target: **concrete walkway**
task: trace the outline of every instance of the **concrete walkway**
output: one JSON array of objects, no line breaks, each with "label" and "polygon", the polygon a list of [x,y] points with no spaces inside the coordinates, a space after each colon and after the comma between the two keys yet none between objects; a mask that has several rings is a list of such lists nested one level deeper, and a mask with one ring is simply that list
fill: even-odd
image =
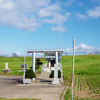
[{"label": "concrete walkway", "polygon": [[65,85],[64,87],[61,83],[57,85],[53,84],[52,85],[52,80],[54,79],[50,79],[49,76],[50,73],[44,72],[46,73],[44,73],[37,75],[37,81],[35,82],[30,83],[32,84],[22,84],[22,76],[6,76],[0,75],[0,97],[5,98],[29,98],[33,99],[32,98],[44,100],[59,100],[65,87]]}]

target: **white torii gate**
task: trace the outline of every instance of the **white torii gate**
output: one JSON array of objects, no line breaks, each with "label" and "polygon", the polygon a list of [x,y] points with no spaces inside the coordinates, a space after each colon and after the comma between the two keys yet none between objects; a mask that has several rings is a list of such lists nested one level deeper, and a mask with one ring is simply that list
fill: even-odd
[{"label": "white torii gate", "polygon": [[[32,53],[32,68],[35,73],[35,58],[55,58],[55,64],[58,64],[58,53],[62,53],[64,51],[60,49],[56,49],[48,50],[41,49],[39,50],[27,50],[27,53]],[[35,57],[35,53],[44,53],[45,52],[55,52],[55,56],[51,56],[41,57]],[[34,81],[34,78],[33,79]]]}]

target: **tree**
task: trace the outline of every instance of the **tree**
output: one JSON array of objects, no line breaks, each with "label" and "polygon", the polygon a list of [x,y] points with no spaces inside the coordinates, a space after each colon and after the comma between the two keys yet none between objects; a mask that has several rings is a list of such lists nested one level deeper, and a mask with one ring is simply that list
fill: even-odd
[{"label": "tree", "polygon": [[37,58],[36,61],[35,65],[36,63],[36,68],[39,69],[40,65],[42,65],[43,64],[39,58]]},{"label": "tree", "polygon": [[17,55],[18,54],[14,53],[13,52],[12,57],[17,57]]},{"label": "tree", "polygon": [[1,55],[0,55],[0,57],[5,57]]}]

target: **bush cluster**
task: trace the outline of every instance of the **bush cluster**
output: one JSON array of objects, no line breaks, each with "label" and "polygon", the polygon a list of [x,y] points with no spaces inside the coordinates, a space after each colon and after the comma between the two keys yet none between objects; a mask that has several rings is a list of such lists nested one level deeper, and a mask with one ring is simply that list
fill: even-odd
[{"label": "bush cluster", "polygon": [[36,77],[36,76],[33,70],[31,69],[30,69],[26,71],[25,78],[30,78],[31,79]]},{"label": "bush cluster", "polygon": [[[49,77],[50,78],[54,78],[54,71],[52,71]],[[61,72],[62,71],[58,70],[58,78],[61,78]]]}]

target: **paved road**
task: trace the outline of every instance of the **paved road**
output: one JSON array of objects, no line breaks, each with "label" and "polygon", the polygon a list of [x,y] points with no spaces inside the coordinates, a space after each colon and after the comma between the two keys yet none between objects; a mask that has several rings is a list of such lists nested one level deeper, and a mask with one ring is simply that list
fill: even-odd
[{"label": "paved road", "polygon": [[44,100],[59,100],[62,93],[65,87],[66,86],[62,86],[62,84],[57,85],[51,84],[51,83],[53,79],[48,78],[48,77],[50,73],[45,72],[45,73],[38,75],[37,76],[38,81],[37,82],[33,82],[30,84],[22,84],[22,76],[6,76],[0,75],[0,97],[7,98],[34,98]]}]

